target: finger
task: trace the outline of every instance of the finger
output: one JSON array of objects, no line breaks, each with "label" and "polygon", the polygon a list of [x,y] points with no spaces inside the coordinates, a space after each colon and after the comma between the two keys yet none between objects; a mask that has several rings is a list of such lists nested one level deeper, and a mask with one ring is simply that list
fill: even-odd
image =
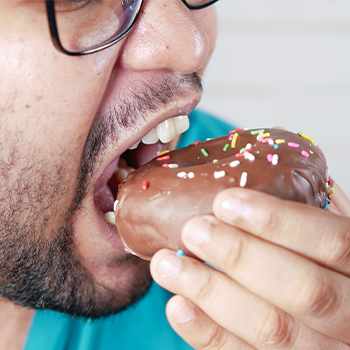
[{"label": "finger", "polygon": [[212,216],[192,218],[185,226],[183,230],[183,240],[187,248],[201,259],[211,264],[229,276],[251,292],[304,322],[316,330],[329,336],[350,343],[350,318],[348,307],[350,303],[350,278],[325,268],[288,250],[260,239],[222,222]]},{"label": "finger", "polygon": [[[151,272],[153,277],[158,284],[176,294],[180,294],[194,303],[215,322],[220,326],[257,349],[309,349],[328,350],[330,344],[341,345],[339,341],[333,342],[326,336],[318,333],[295,318],[282,311],[268,302],[255,295],[231,279],[223,273],[213,269],[194,259],[187,257],[179,257],[174,253],[167,250],[162,250],[155,254],[151,262]],[[334,345],[333,349],[338,349]]]},{"label": "finger", "polygon": [[166,312],[168,320],[173,329],[190,345],[197,350],[205,349],[206,350],[218,349],[227,350],[254,350],[254,348],[220,326],[209,317],[199,308],[194,304],[179,295],[172,297],[169,301],[166,308]]},{"label": "finger", "polygon": [[303,204],[284,200],[256,191],[245,189],[232,188],[221,192],[215,199],[213,205],[214,213],[219,219],[269,241],[285,247],[335,270],[350,276],[350,219]]},{"label": "finger", "polygon": [[339,215],[350,217],[350,201],[345,194],[337,184],[338,183],[333,183],[334,194],[332,196],[332,205],[328,206],[327,209],[336,213]]}]

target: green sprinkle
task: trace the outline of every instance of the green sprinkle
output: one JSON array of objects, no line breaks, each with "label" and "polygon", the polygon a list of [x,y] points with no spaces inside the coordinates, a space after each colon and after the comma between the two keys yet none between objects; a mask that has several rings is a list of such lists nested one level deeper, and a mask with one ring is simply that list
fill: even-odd
[{"label": "green sprinkle", "polygon": [[258,135],[259,133],[263,133],[264,131],[264,129],[257,129],[259,130],[255,130],[251,131],[251,135]]},{"label": "green sprinkle", "polygon": [[225,151],[226,152],[229,147],[229,146],[228,142],[227,145],[226,143],[223,149],[223,151]]},{"label": "green sprinkle", "polygon": [[201,151],[204,156],[207,157],[209,156],[209,153],[203,148],[202,147]]},{"label": "green sprinkle", "polygon": [[246,149],[247,148],[242,148],[240,151],[240,153],[243,153]]}]

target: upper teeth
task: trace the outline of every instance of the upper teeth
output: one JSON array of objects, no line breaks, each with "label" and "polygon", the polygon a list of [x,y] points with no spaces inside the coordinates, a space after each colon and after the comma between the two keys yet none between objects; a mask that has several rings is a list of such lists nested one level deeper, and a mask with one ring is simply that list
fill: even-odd
[{"label": "upper teeth", "polygon": [[[143,144],[154,144],[159,140],[164,143],[167,143],[173,140],[177,135],[182,133],[186,131],[189,127],[189,120],[187,115],[182,116],[174,117],[161,122],[156,128],[154,128],[146,135],[142,139]],[[140,140],[130,147],[131,150],[136,148],[142,140]]]}]

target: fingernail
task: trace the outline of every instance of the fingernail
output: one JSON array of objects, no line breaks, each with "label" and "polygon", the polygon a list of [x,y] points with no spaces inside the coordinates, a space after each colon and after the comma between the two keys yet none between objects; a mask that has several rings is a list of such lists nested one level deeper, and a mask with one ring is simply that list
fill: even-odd
[{"label": "fingernail", "polygon": [[194,318],[195,314],[194,308],[193,307],[190,303],[189,301],[185,301],[181,303],[176,310],[175,310],[173,315],[177,323],[184,324],[188,322]]},{"label": "fingernail", "polygon": [[162,261],[159,266],[158,272],[161,277],[164,278],[169,278],[174,276],[180,269],[182,261],[180,257],[174,253],[169,253]]},{"label": "fingernail", "polygon": [[208,220],[202,218],[188,228],[188,236],[192,244],[198,245],[202,243],[206,240],[209,235],[210,223]]},{"label": "fingernail", "polygon": [[218,215],[224,219],[231,221],[233,221],[238,215],[241,209],[242,205],[242,203],[240,199],[236,197],[232,196],[228,196],[221,202],[220,209]]}]

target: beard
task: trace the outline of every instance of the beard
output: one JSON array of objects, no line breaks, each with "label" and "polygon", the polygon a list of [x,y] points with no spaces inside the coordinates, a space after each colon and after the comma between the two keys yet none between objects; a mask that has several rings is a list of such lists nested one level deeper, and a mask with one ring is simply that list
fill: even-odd
[{"label": "beard", "polygon": [[[83,200],[91,187],[91,179],[108,149],[109,145],[117,140],[119,133],[146,117],[148,111],[155,112],[177,98],[191,91],[201,89],[200,78],[195,74],[190,75],[170,76],[134,89],[130,100],[125,99],[118,105],[101,114],[97,114],[87,139],[81,160],[79,172],[76,180],[72,181],[69,169],[69,152],[65,155],[53,160],[39,148],[25,143],[18,135],[12,135],[2,142],[2,157],[0,161],[0,287],[0,295],[5,298],[22,307],[53,310],[76,316],[95,318],[120,312],[141,298],[150,288],[152,281],[147,263],[131,255],[118,256],[110,261],[111,266],[117,267],[122,265],[133,272],[133,277],[119,286],[109,287],[97,281],[85,267],[83,257],[79,255],[73,241],[73,223],[75,215],[79,210],[83,210]],[[27,148],[28,152],[24,158],[20,151]]]}]

